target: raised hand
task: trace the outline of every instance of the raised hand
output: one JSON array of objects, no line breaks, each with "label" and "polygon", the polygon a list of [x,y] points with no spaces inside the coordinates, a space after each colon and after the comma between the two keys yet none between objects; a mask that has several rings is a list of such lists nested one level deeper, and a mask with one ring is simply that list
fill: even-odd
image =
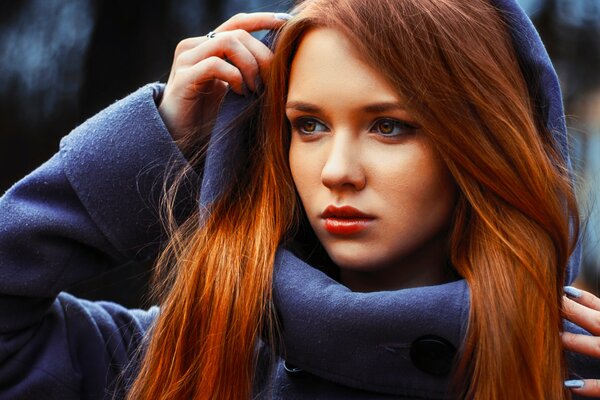
[{"label": "raised hand", "polygon": [[247,14],[238,14],[228,20],[206,36],[189,38],[180,42],[176,49],[173,63],[163,97],[159,106],[159,113],[174,139],[179,139],[196,130],[197,127],[205,127],[213,122],[223,96],[228,86],[239,95],[249,95],[249,91],[256,91],[262,83],[270,64],[273,52],[248,32],[278,28],[292,16],[288,14],[260,12]]}]

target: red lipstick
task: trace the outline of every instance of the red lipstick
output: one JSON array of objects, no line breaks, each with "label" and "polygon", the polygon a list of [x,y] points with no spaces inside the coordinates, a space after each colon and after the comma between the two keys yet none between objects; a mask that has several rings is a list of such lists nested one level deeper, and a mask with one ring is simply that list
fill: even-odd
[{"label": "red lipstick", "polygon": [[330,204],[321,215],[321,217],[324,221],[324,228],[330,233],[336,235],[351,235],[362,231],[367,228],[370,223],[374,220],[374,217],[366,214],[355,208],[348,206],[336,207]]}]

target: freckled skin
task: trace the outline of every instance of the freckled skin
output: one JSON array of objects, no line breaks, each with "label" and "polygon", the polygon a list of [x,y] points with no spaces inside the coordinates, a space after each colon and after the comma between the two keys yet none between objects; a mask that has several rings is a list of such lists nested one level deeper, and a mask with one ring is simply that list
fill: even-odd
[{"label": "freckled skin", "polygon": [[[452,177],[414,118],[403,108],[366,112],[365,106],[376,103],[391,103],[402,104],[403,100],[390,86],[381,74],[357,57],[349,41],[339,32],[332,29],[320,28],[309,31],[302,40],[292,63],[286,113],[293,127],[289,160],[294,181],[311,225],[333,262],[339,267],[342,282],[355,291],[388,290],[441,283],[448,280],[446,265],[447,230],[455,202],[456,190]],[[328,205],[341,206],[348,205],[374,217],[366,229],[355,235],[334,235],[327,231],[320,215]],[[382,118],[404,121],[418,128],[392,138],[380,134],[372,125]],[[308,136],[299,131],[297,121],[303,118],[315,118],[319,123],[319,130]],[[318,112],[288,106],[300,102],[318,106]],[[304,124],[312,130],[315,126]]]}]

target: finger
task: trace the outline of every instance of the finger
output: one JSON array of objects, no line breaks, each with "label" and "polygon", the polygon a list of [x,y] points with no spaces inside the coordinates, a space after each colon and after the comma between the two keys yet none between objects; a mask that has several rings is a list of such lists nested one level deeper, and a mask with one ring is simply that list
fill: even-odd
[{"label": "finger", "polygon": [[570,286],[566,286],[564,289],[565,293],[569,298],[578,303],[598,311],[600,311],[600,299],[594,295],[586,291]]},{"label": "finger", "polygon": [[244,81],[240,70],[234,66],[220,58],[216,57],[211,57],[207,59],[191,68],[191,73],[196,77],[194,82],[199,88],[206,82],[216,79],[225,82],[237,93],[241,95],[245,95],[246,91],[244,88]]},{"label": "finger", "polygon": [[196,47],[200,44],[210,39],[206,36],[201,36],[199,37],[192,37],[181,40],[176,47],[175,52],[175,59],[183,53],[192,49]]},{"label": "finger", "polygon": [[[212,55],[224,55],[242,69],[242,72],[248,85],[252,90],[256,90],[256,79],[259,72],[263,80],[266,79],[267,72],[271,62],[273,55],[272,51],[263,43],[244,30],[239,29],[228,32],[224,32],[215,37],[210,43],[211,47],[207,47],[203,50],[198,49],[196,50],[192,49],[185,53],[194,54],[187,62],[196,62],[200,59],[207,56],[212,51]],[[237,64],[234,59],[230,54],[237,55],[235,48],[238,48],[240,43],[250,52],[258,68],[254,69],[254,64],[245,66]],[[238,39],[239,43],[235,42],[229,43],[234,38]],[[221,54],[216,50],[228,50]],[[203,47],[208,46],[209,42],[203,45]],[[223,42],[222,49],[218,46]]]},{"label": "finger", "polygon": [[580,334],[575,334],[568,332],[564,332],[561,336],[562,342],[565,349],[593,357],[600,358],[600,338],[593,336],[584,335]]},{"label": "finger", "polygon": [[[290,18],[293,17],[289,14],[283,13],[279,13],[261,12],[263,13],[238,14],[219,26],[212,32],[219,33],[240,29],[249,32],[268,29],[277,29]],[[176,56],[182,52],[191,49],[209,39],[204,35],[202,36],[187,38],[179,42],[175,54]]]},{"label": "finger", "polygon": [[600,380],[585,379],[587,380],[570,380],[565,382],[565,386],[570,388],[573,393],[586,397],[593,397],[600,396]]},{"label": "finger", "polygon": [[273,52],[266,45],[249,34],[244,35],[240,35],[240,40],[253,55],[258,65],[260,75],[264,81],[267,76],[267,72],[270,66],[273,56]]},{"label": "finger", "polygon": [[177,61],[177,68],[184,68],[198,63],[210,57],[218,57],[230,62],[238,68],[242,74],[247,85],[253,90],[255,90],[255,79],[259,72],[259,65],[254,55],[241,41],[239,37],[251,36],[248,32],[237,30],[232,32],[225,32],[219,36],[189,50],[181,54]]},{"label": "finger", "polygon": [[258,12],[256,13],[243,13],[237,14],[232,17],[219,26],[214,32],[220,32],[241,29],[250,32],[264,30],[277,29],[286,22],[286,19],[281,19],[280,15],[288,15],[284,14],[269,12]]},{"label": "finger", "polygon": [[600,312],[586,306],[580,304],[566,297],[563,297],[563,307],[566,318],[577,325],[578,325],[591,333],[595,335],[600,335]]},{"label": "finger", "polygon": [[[193,66],[181,71],[182,76],[182,80],[193,93],[188,97],[193,97],[200,94],[205,94],[208,82],[216,79],[228,83],[235,92],[241,95],[245,94],[243,82],[243,78],[239,69],[229,63],[218,57],[210,57]],[[193,98],[188,98],[188,100],[193,100]]]},{"label": "finger", "polygon": [[178,68],[182,67],[180,57],[180,55],[189,50],[197,46],[204,41],[208,39],[205,35],[204,37],[197,37],[187,38],[179,42],[176,47],[175,50],[172,64],[168,79],[168,83],[173,82],[176,72]]}]

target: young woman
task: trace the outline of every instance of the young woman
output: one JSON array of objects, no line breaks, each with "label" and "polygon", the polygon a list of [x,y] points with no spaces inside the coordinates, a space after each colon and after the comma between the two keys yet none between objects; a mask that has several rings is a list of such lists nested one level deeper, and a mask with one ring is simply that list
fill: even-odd
[{"label": "young woman", "polygon": [[[2,199],[1,338],[0,395],[9,398],[94,398],[126,396],[131,399],[382,398],[566,399],[573,393],[600,396],[594,377],[597,339],[569,322],[563,327],[563,285],[574,280],[578,258],[576,247],[578,216],[569,169],[564,119],[557,79],[532,25],[513,0],[408,0],[402,1],[310,0],[298,5],[294,17],[264,13],[236,16],[206,36],[181,42],[166,87],[151,84],[107,109],[65,138],[57,155],[10,190]],[[162,187],[167,188],[165,222],[179,225],[156,263],[160,310],[128,310],[111,303],[91,303],[59,292],[71,284],[134,258],[154,259],[166,241],[152,206]],[[596,334],[597,298],[569,287],[565,308],[572,321]],[[262,44],[246,31],[282,28]],[[565,356],[560,335],[563,340],[574,353]]]}]

